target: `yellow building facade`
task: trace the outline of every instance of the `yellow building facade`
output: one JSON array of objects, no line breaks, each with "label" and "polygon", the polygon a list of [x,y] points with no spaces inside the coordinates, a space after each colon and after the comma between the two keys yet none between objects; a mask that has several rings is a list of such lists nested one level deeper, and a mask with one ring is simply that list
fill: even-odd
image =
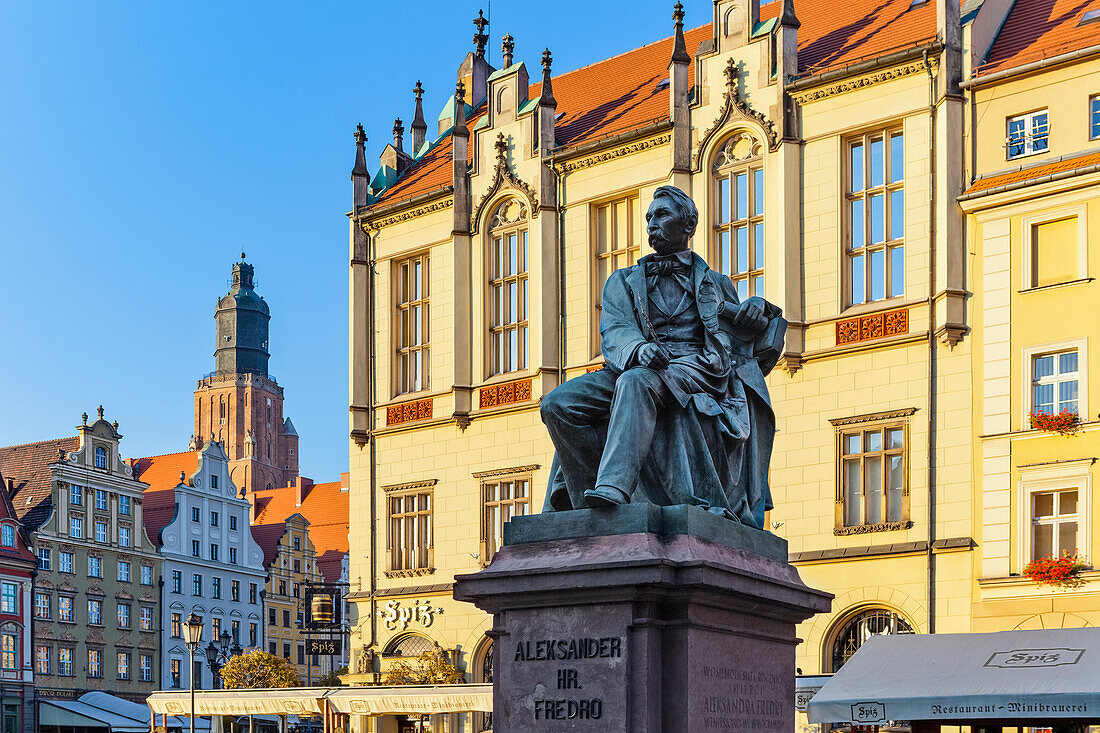
[{"label": "yellow building facade", "polygon": [[[1014,218],[1009,201],[968,191],[977,173],[999,169],[981,136],[967,134],[971,121],[1008,107],[1002,91],[961,86],[987,58],[1010,6],[988,0],[961,17],[957,1],[906,2],[795,10],[787,3],[691,3],[686,12],[706,24],[573,72],[552,77],[546,56],[542,83],[530,83],[506,36],[499,72],[485,60],[483,40],[458,69],[459,87],[430,130],[424,119],[419,83],[409,152],[400,120],[372,178],[360,133],[350,240],[350,342],[352,683],[379,683],[392,663],[440,644],[472,683],[491,680],[489,617],[451,598],[453,576],[476,571],[491,559],[507,517],[540,511],[554,451],[539,416],[539,400],[561,381],[599,367],[599,294],[608,273],[648,253],[642,217],[656,187],[672,183],[690,193],[701,211],[692,249],[735,282],[740,296],[760,295],[779,305],[790,322],[783,359],[767,380],[778,421],[770,479],[775,504],[765,527],[788,540],[792,560],[807,584],[836,594],[832,610],[800,626],[799,668],[805,675],[834,672],[869,634],[986,631],[1012,612],[1029,617],[1054,610],[1052,596],[1009,577],[1022,568],[1016,458],[1040,465],[1044,452],[1076,443],[1087,457],[1088,424],[1075,439],[1041,437],[1020,427],[1027,384],[1020,361],[1074,339],[1072,288],[1093,288],[1082,274],[1074,286],[1029,294],[983,271],[990,236],[1014,269]],[[1029,309],[1010,332],[1001,321],[1016,298],[1048,299],[1065,318],[1056,339],[1047,314]],[[1031,193],[1019,195],[1028,211],[1088,210],[1080,190],[1039,206]],[[1004,399],[1004,424],[993,425],[982,383],[1018,396]],[[449,718],[449,730],[479,730],[487,721],[475,715]],[[1011,341],[1001,361],[990,361],[991,332]],[[1034,492],[1047,485],[1046,470],[1036,467]],[[874,18],[856,38],[848,23]],[[1064,613],[1083,595],[1058,597]],[[399,730],[400,721],[380,720],[376,730]],[[1044,611],[1020,612],[1023,597]]]}]

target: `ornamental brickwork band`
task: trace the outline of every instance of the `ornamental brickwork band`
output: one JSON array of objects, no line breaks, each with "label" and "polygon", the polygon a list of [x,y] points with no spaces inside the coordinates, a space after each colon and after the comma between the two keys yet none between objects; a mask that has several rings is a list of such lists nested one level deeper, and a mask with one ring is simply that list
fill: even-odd
[{"label": "ornamental brickwork band", "polygon": [[433,413],[433,401],[430,397],[422,400],[407,402],[401,404],[388,406],[386,410],[386,426],[392,426],[412,422],[430,419]]},{"label": "ornamental brickwork band", "polygon": [[878,313],[842,321],[836,322],[836,345],[843,345],[908,333],[908,313],[907,308],[883,313]]}]

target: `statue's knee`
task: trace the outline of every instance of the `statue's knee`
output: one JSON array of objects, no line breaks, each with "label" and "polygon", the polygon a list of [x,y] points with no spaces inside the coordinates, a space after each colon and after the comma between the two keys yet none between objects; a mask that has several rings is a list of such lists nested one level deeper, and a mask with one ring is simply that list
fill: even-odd
[{"label": "statue's knee", "polygon": [[560,388],[552,391],[543,398],[540,405],[540,414],[544,423],[557,420],[566,412],[566,404],[562,397]]},{"label": "statue's knee", "polygon": [[646,390],[653,391],[659,389],[661,385],[661,379],[657,372],[647,367],[632,367],[621,374],[616,381],[615,391],[630,390]]}]

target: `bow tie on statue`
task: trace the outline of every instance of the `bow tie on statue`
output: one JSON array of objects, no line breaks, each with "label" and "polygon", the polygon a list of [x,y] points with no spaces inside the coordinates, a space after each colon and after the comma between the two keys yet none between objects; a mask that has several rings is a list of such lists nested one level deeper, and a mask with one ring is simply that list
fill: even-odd
[{"label": "bow tie on statue", "polygon": [[645,265],[645,273],[647,278],[657,276],[666,277],[670,276],[685,277],[689,275],[691,271],[690,252],[686,251],[669,255],[652,255],[647,258]]}]

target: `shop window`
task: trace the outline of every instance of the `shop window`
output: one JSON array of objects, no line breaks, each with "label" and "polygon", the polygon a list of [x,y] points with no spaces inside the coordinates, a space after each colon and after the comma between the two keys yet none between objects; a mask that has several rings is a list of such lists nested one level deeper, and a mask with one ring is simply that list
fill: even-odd
[{"label": "shop window", "polygon": [[846,289],[848,306],[903,296],[905,288],[904,225],[905,200],[904,179],[904,137],[901,129],[876,131],[848,140],[845,147],[846,190],[845,197]]},{"label": "shop window", "polygon": [[1006,157],[1010,160],[1046,151],[1049,146],[1049,134],[1048,111],[1045,109],[1007,118]]},{"label": "shop window", "polygon": [[909,517],[908,464],[908,417],[913,410],[906,410],[874,420],[875,416],[831,421],[837,429],[839,470],[836,500],[836,535],[877,529],[887,530],[903,528]]},{"label": "shop window", "polygon": [[483,564],[487,564],[503,542],[503,525],[514,516],[522,516],[530,513],[530,491],[531,475],[491,476],[482,479],[481,490],[482,501],[481,546],[480,559]]},{"label": "shop window", "polygon": [[433,559],[432,532],[432,492],[422,490],[391,491],[387,495],[388,518],[387,551],[388,558],[387,567],[390,572],[424,569],[431,569]]},{"label": "shop window", "polygon": [[591,232],[594,254],[593,296],[594,310],[591,339],[593,359],[600,355],[599,323],[602,311],[602,291],[612,272],[635,264],[640,255],[641,244],[645,239],[638,194],[633,194],[591,207]]},{"label": "shop window", "polygon": [[829,648],[831,667],[831,672],[837,672],[844,663],[873,635],[899,634],[910,634],[915,633],[911,624],[894,611],[881,608],[864,610],[842,622],[834,634]]},{"label": "shop window", "polygon": [[395,328],[397,362],[396,375],[396,394],[403,394],[420,391],[429,388],[430,325],[429,288],[429,255],[424,253],[403,260],[395,264],[395,287],[397,299]]},{"label": "shop window", "polygon": [[715,186],[714,210],[715,214],[712,262],[717,270],[732,278],[740,301],[755,296],[764,297],[764,173],[762,163],[763,149],[759,141],[744,133],[737,133],[718,148],[712,170]]},{"label": "shop window", "polygon": [[528,211],[518,200],[512,199],[502,203],[496,210],[490,220],[489,231],[489,342],[489,373],[493,375],[523,370],[528,366]]}]

